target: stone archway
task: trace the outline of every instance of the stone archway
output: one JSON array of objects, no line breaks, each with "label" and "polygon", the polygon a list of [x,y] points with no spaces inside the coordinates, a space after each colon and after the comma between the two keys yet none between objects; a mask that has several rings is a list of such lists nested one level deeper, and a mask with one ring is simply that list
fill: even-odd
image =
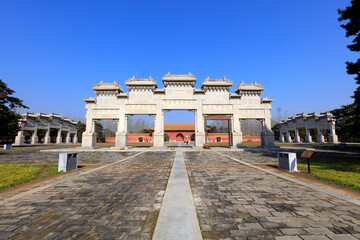
[{"label": "stone archway", "polygon": [[176,142],[183,142],[184,140],[184,135],[180,133],[179,132],[176,136]]}]

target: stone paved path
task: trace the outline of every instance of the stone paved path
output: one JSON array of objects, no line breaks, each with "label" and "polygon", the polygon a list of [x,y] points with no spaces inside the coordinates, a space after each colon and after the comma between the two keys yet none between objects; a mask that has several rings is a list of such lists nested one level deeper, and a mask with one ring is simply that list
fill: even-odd
[{"label": "stone paved path", "polygon": [[[22,149],[15,149],[3,151],[0,151],[0,164],[8,163],[17,164],[57,164],[59,157],[59,152],[40,152],[41,148],[26,148]],[[124,158],[136,154],[136,152],[79,152],[78,159],[79,157],[79,164],[104,164],[114,162],[120,158]],[[49,148],[44,148],[42,149],[49,150]]]},{"label": "stone paved path", "polygon": [[[0,206],[0,239],[8,238],[17,239],[126,239],[150,239],[154,229],[174,158],[174,152],[147,152],[121,163],[73,179],[11,202],[7,202]],[[117,158],[112,161],[120,160]]]},{"label": "stone paved path", "polygon": [[[190,152],[185,152],[184,157],[187,163],[188,172],[197,209],[200,225],[204,239],[330,239],[360,239],[360,207],[351,203],[305,187],[295,184],[233,161],[214,152]],[[238,152],[237,158],[246,159],[246,153]]]},{"label": "stone paved path", "polygon": [[174,162],[167,187],[157,223],[153,237],[154,240],[182,240],[186,239],[197,240],[201,240],[202,238],[198,220],[196,215],[196,211],[194,203],[187,173],[183,157],[182,151],[178,149],[176,153],[175,161]]}]

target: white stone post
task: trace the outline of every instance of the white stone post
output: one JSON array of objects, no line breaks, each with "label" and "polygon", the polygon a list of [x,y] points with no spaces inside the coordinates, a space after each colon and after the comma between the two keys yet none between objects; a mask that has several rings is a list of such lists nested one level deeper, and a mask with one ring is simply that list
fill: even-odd
[{"label": "white stone post", "polygon": [[297,127],[295,127],[295,141],[296,143],[300,143],[301,141],[300,140],[299,131]]},{"label": "white stone post", "polygon": [[279,141],[283,143],[284,141],[284,136],[282,131],[280,129],[280,134]]},{"label": "white stone post", "polygon": [[13,145],[23,145],[24,143],[24,137],[23,132],[24,131],[20,130],[15,138],[15,144]]},{"label": "white stone post", "polygon": [[286,132],[286,142],[291,143],[291,139],[290,132],[288,129]]},{"label": "white stone post", "polygon": [[154,129],[154,133],[153,140],[154,138],[153,146],[156,147],[163,147],[164,145],[164,112],[160,109],[159,108],[155,117],[154,125],[155,125]]},{"label": "white stone post", "polygon": [[38,142],[37,129],[36,127],[32,134],[31,139],[31,144],[37,144]]},{"label": "white stone post", "polygon": [[318,129],[317,142],[322,143],[326,142],[325,141],[324,138],[324,134],[323,136],[321,129],[319,127]]},{"label": "white stone post", "polygon": [[309,130],[307,123],[305,126],[306,135],[305,136],[305,142],[310,143],[312,142],[312,138],[310,132],[310,128]]},{"label": "white stone post", "polygon": [[87,118],[86,129],[86,130],[87,131],[83,132],[82,139],[82,147],[88,147],[92,148],[96,146],[96,138],[95,125],[95,121],[91,118]]},{"label": "white stone post", "polygon": [[49,127],[46,131],[44,139],[44,144],[50,144],[50,129]]},{"label": "white stone post", "polygon": [[122,114],[119,119],[118,122],[118,126],[116,134],[115,145],[116,148],[125,147],[129,146],[128,145],[128,134],[127,130],[128,116],[124,114]]},{"label": "white stone post", "polygon": [[329,142],[336,143],[338,143],[338,136],[336,135],[335,128],[335,122],[334,120],[330,122],[330,137]]},{"label": "white stone post", "polygon": [[79,143],[78,142],[77,132],[75,132],[73,139],[73,143],[75,144]]},{"label": "white stone post", "polygon": [[66,140],[65,140],[67,144],[70,143],[71,143],[70,129],[67,133],[66,138]]},{"label": "white stone post", "polygon": [[233,134],[232,132],[233,140],[233,146],[236,147],[241,147],[243,144],[243,138],[241,128],[241,119],[238,118],[238,114],[237,113],[236,115],[234,111],[233,124]]},{"label": "white stone post", "polygon": [[[260,119],[260,120],[262,124],[261,141],[261,146],[264,147],[274,147],[275,145],[274,133],[272,132],[271,127],[271,118],[266,118],[264,119]],[[269,114],[267,115],[271,117],[271,115]]]},{"label": "white stone post", "polygon": [[195,112],[195,146],[200,147],[202,147],[206,141],[205,136],[205,129],[204,122],[205,124],[204,118],[202,113],[202,109],[201,109],[197,108],[199,109]]},{"label": "white stone post", "polygon": [[58,130],[56,140],[56,144],[61,144],[62,142],[62,138],[61,134],[62,130],[61,125],[60,128]]}]

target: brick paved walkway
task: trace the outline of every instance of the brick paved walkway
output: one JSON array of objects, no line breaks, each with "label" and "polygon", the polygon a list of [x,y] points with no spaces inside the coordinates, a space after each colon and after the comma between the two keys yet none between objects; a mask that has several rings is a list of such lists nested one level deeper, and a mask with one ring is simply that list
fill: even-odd
[{"label": "brick paved walkway", "polygon": [[0,206],[0,238],[27,239],[109,239],[138,239],[150,239],[154,229],[170,172],[174,157],[174,152],[147,152],[121,163],[96,171],[91,174],[84,175],[27,196],[21,199],[6,203]]},{"label": "brick paved walkway", "polygon": [[[43,149],[25,148],[23,149],[15,149],[3,151],[0,151],[0,164],[8,163],[17,164],[57,164],[59,157],[59,152],[39,152]],[[79,152],[79,164],[104,164],[113,162],[119,160],[119,158],[124,158],[136,154],[136,152]],[[49,148],[42,148],[46,150],[49,150]]]},{"label": "brick paved walkway", "polygon": [[[233,161],[214,152],[206,152],[185,152],[184,157],[186,161],[200,225],[204,239],[331,239],[360,239],[360,207],[343,200],[338,199],[317,191],[295,184]],[[246,152],[238,152],[237,157],[243,160],[247,158]]]}]

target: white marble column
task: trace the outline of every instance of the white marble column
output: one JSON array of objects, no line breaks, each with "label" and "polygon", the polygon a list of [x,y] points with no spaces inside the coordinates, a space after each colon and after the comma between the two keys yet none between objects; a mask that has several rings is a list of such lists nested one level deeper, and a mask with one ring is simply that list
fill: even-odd
[{"label": "white marble column", "polygon": [[317,141],[317,142],[322,143],[326,142],[325,141],[324,136],[320,128],[316,129],[318,130]]},{"label": "white marble column", "polygon": [[312,138],[310,132],[310,128],[309,130],[307,123],[305,126],[306,135],[305,136],[305,142],[310,143],[312,142]]},{"label": "white marble column", "polygon": [[117,148],[123,147],[127,147],[128,145],[128,129],[127,131],[128,116],[124,114],[121,114],[119,119],[118,122],[118,128],[116,133],[115,146]]},{"label": "white marble column", "polygon": [[330,122],[330,137],[329,142],[336,143],[338,143],[338,136],[336,135],[335,128],[335,122],[334,120]]},{"label": "white marble column", "polygon": [[71,143],[70,129],[67,133],[65,142],[67,143]]},{"label": "white marble column", "polygon": [[233,130],[232,134],[233,140],[233,146],[236,147],[241,147],[243,144],[243,138],[241,128],[241,119],[239,119],[238,115],[235,111],[233,117]]},{"label": "white marble column", "polygon": [[284,136],[282,131],[280,131],[280,134],[279,141],[283,143],[285,140],[284,141]]},{"label": "white marble column", "polygon": [[77,132],[75,132],[73,139],[73,143],[75,144],[79,143],[78,142]]},{"label": "white marble column", "polygon": [[205,123],[203,114],[202,113],[202,109],[198,109],[195,113],[195,146],[200,147],[202,147],[206,141],[205,136],[205,127],[204,123]]},{"label": "white marble column", "polygon": [[287,130],[286,133],[286,139],[285,140],[287,143],[291,143],[291,136],[289,130]]},{"label": "white marble column", "polygon": [[261,141],[261,146],[264,147],[275,147],[275,143],[274,134],[271,129],[271,120],[270,118],[266,118],[264,119],[260,119],[260,120],[262,124]]},{"label": "white marble column", "polygon": [[62,135],[61,137],[62,130],[60,125],[60,128],[58,130],[56,140],[56,144],[61,144],[62,142]]},{"label": "white marble column", "polygon": [[156,147],[163,147],[164,145],[164,112],[160,109],[157,113],[154,120],[154,125],[153,146]]},{"label": "white marble column", "polygon": [[22,130],[20,130],[15,138],[15,142],[14,145],[23,145],[24,143],[24,135]]},{"label": "white marble column", "polygon": [[294,142],[298,143],[302,142],[300,140],[299,131],[297,127],[295,127],[295,137]]},{"label": "white marble column", "polygon": [[31,139],[31,144],[38,144],[38,143],[37,129],[36,127],[32,134]]},{"label": "white marble column", "polygon": [[44,144],[50,144],[50,129],[49,127],[46,131],[44,139]]},{"label": "white marble column", "polygon": [[95,122],[93,119],[89,118],[89,120],[87,117],[86,130],[87,131],[83,132],[82,139],[82,147],[88,147],[92,148],[96,146],[96,137],[95,126]]}]

